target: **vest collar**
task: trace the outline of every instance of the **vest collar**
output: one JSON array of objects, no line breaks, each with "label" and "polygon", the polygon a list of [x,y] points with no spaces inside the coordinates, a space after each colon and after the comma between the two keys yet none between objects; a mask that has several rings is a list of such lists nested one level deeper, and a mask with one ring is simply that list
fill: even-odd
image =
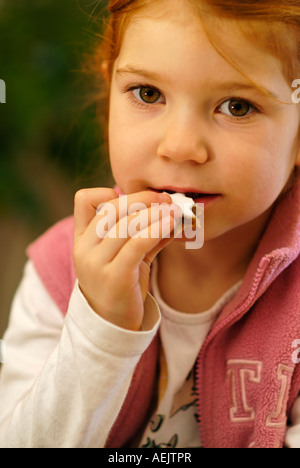
[{"label": "vest collar", "polygon": [[215,325],[216,326],[230,315],[240,309],[240,313],[249,309],[267,289],[278,276],[299,256],[300,250],[300,171],[297,167],[293,188],[280,197],[274,207],[269,223],[246,272],[243,282],[236,296],[224,310],[218,319]]}]

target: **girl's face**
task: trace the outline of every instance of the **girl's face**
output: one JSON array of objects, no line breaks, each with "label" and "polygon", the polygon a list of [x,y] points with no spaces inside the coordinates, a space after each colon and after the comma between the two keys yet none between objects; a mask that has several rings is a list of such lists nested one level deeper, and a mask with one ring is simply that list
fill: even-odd
[{"label": "girl's face", "polygon": [[[135,17],[125,35],[120,53],[114,65],[111,87],[109,133],[111,165],[115,180],[123,192],[127,194],[149,189],[199,193],[197,200],[205,203],[205,240],[213,239],[247,223],[250,231],[257,220],[266,215],[286,185],[297,159],[299,148],[298,140],[299,112],[297,105],[280,104],[260,91],[218,54],[208,40],[199,22],[188,7],[183,8],[181,3],[180,11],[172,15]],[[222,26],[227,50],[245,73],[280,100],[291,104],[291,89],[284,77],[278,60],[247,41],[238,30],[233,30],[224,19]]]}]

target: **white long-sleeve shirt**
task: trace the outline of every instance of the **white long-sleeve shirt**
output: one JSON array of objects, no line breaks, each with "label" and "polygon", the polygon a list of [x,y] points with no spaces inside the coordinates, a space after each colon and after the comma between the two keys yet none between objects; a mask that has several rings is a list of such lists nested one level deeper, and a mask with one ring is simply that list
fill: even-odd
[{"label": "white long-sleeve shirt", "polygon": [[[141,356],[150,344],[163,320],[160,309],[164,309],[164,302],[159,298],[160,307],[155,299],[148,293],[145,306],[146,312],[142,329],[138,333],[119,328],[99,317],[89,306],[76,283],[71,298],[67,315],[63,316],[44,287],[32,263],[28,261],[23,279],[14,298],[9,325],[3,338],[6,348],[5,362],[2,366],[0,380],[0,447],[103,447],[113,424],[120,410],[127,393],[135,367]],[[292,416],[292,427],[287,429],[286,438],[286,447],[300,448],[300,399],[294,405]],[[165,346],[171,337],[165,336]],[[205,313],[214,317],[210,310]],[[204,326],[208,328],[205,319]],[[197,342],[200,350],[201,343]]]},{"label": "white long-sleeve shirt", "polygon": [[76,283],[71,299],[67,316],[64,318],[45,289],[30,261],[26,267],[25,275],[14,299],[9,326],[3,338],[6,346],[6,362],[2,365],[0,385],[0,447],[103,447],[111,427],[119,412],[128,389],[133,371],[141,355],[149,345],[157,330],[160,320],[157,307],[151,296],[147,298],[149,314],[154,320],[153,325],[149,323],[150,330],[137,333],[121,329],[100,318],[89,306]]}]

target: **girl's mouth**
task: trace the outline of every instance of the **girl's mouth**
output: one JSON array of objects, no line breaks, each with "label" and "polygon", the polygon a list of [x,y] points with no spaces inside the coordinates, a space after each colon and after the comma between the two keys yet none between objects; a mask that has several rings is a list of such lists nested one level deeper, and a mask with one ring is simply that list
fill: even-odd
[{"label": "girl's mouth", "polygon": [[151,190],[162,193],[163,192],[165,192],[171,195],[175,193],[180,193],[184,194],[187,198],[189,198],[193,199],[195,203],[204,203],[206,206],[209,202],[210,203],[221,196],[220,194],[199,192],[181,189],[168,189],[170,188],[155,189],[151,188]]}]

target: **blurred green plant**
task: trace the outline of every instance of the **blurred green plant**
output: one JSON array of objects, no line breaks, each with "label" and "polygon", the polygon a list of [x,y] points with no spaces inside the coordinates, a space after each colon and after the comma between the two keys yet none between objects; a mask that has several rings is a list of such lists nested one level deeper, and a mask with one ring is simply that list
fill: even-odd
[{"label": "blurred green plant", "polygon": [[26,174],[26,166],[33,172],[30,158],[39,155],[60,169],[74,191],[83,186],[92,186],[110,176],[101,130],[96,121],[96,110],[92,107],[84,109],[85,93],[89,93],[87,81],[80,70],[83,56],[95,41],[95,26],[89,16],[95,6],[105,7],[106,1],[101,0],[85,7],[82,3],[86,0],[0,0],[0,78],[6,82],[6,104],[0,104],[0,214],[13,213],[27,217],[30,222],[45,216],[43,208],[43,198],[30,182],[31,178],[38,177],[38,174]]}]

